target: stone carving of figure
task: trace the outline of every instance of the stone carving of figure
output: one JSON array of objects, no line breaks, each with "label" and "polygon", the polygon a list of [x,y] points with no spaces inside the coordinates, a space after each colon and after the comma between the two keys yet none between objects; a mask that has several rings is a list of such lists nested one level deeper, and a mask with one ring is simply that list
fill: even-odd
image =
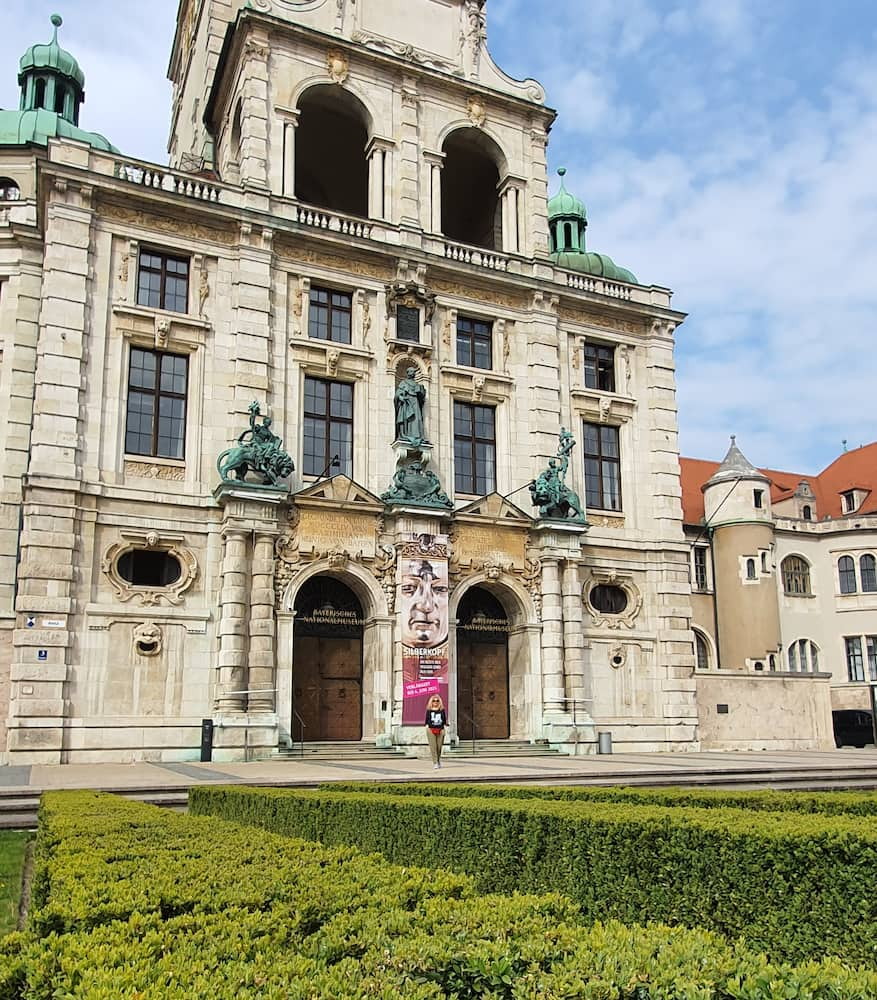
[{"label": "stone carving of figure", "polygon": [[482,46],[485,44],[487,35],[486,26],[486,14],[484,8],[485,0],[465,0],[463,15],[464,19],[461,40],[463,71],[467,77],[476,77],[479,69]]},{"label": "stone carving of figure", "polygon": [[426,396],[426,388],[416,381],[416,368],[408,367],[405,378],[399,382],[394,398],[395,410],[395,428],[397,440],[419,446],[426,442],[424,423],[424,407]]},{"label": "stone carving of figure", "polygon": [[561,481],[565,481],[565,477],[568,471],[569,465],[569,456],[575,446],[575,441],[571,432],[562,426],[559,437],[559,446],[557,456],[561,462]]},{"label": "stone carving of figure", "polygon": [[257,423],[261,408],[254,402],[249,406],[249,428],[241,433],[237,440],[237,446],[223,451],[217,461],[217,469],[223,482],[235,481],[244,482],[248,472],[252,470],[261,477],[264,485],[277,485],[280,479],[287,477],[295,469],[292,460],[281,447],[281,438],[273,433],[271,417],[264,416],[261,423]]},{"label": "stone carving of figure", "polygon": [[569,456],[575,446],[575,442],[571,432],[561,427],[557,457],[549,459],[547,467],[530,486],[532,503],[539,508],[540,517],[565,520],[571,517],[580,523],[584,523],[584,512],[577,494],[566,485],[565,479],[569,466]]}]

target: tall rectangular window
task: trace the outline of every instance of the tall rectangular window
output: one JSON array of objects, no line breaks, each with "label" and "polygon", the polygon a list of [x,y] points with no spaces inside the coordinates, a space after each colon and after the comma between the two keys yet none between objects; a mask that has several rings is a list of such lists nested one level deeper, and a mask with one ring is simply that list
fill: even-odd
[{"label": "tall rectangular window", "polygon": [[128,454],[177,459],[184,458],[185,429],[187,398],[188,358],[184,356],[132,347],[130,354],[126,424],[125,450]]},{"label": "tall rectangular window", "polygon": [[707,564],[708,548],[705,546],[695,546],[693,550],[694,584],[696,590],[704,591],[708,589],[708,575]]},{"label": "tall rectangular window", "polygon": [[877,636],[865,636],[869,675],[871,681],[877,681]]},{"label": "tall rectangular window", "polygon": [[461,493],[483,495],[493,492],[496,487],[496,465],[495,410],[490,407],[454,402],[454,453],[455,491]]},{"label": "tall rectangular window", "polygon": [[137,301],[138,305],[184,313],[188,311],[189,262],[187,258],[174,256],[151,250],[141,250],[139,255],[138,272]]},{"label": "tall rectangular window", "polygon": [[857,681],[861,682],[865,680],[862,650],[861,637],[855,636],[845,638],[846,655],[849,681],[853,682]]},{"label": "tall rectangular window", "polygon": [[585,422],[584,427],[584,445],[583,450],[585,471],[586,505],[591,508],[620,511],[622,506],[620,470],[619,428]]},{"label": "tall rectangular window", "polygon": [[347,344],[351,344],[352,294],[323,288],[313,287],[310,289],[309,302],[308,335],[312,338]]},{"label": "tall rectangular window", "polygon": [[615,392],[615,382],[614,347],[585,343],[583,351],[584,359],[584,373],[585,387],[610,392]]},{"label": "tall rectangular window", "polygon": [[304,409],[303,413],[304,433],[304,475],[321,476],[329,473],[333,458],[337,455],[340,461],[340,467],[331,469],[332,473],[340,472],[348,476],[352,475],[353,409],[353,386],[345,383],[306,377],[304,387]]},{"label": "tall rectangular window", "polygon": [[457,364],[482,369],[492,369],[492,324],[482,321],[458,316],[457,325]]}]

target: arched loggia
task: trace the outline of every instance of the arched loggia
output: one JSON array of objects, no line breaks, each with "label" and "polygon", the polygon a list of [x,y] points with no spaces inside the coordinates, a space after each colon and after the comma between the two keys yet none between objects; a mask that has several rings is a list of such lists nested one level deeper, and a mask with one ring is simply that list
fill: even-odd
[{"label": "arched loggia", "polygon": [[498,188],[505,159],[500,149],[482,130],[475,128],[463,128],[453,131],[443,143],[444,164],[441,175],[441,221],[443,234],[450,239],[491,250],[501,250],[503,246],[502,213]]},{"label": "arched loggia", "polygon": [[369,174],[366,149],[369,137],[370,117],[366,108],[356,97],[336,85],[315,85],[304,92],[298,102],[299,122],[296,130],[295,179],[295,196],[302,202],[330,210],[363,217],[368,217],[368,196]]}]

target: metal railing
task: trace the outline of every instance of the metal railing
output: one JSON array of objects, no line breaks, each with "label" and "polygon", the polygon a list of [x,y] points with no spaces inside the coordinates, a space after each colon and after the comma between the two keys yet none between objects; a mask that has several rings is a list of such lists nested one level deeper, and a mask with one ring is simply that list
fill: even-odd
[{"label": "metal railing", "polygon": [[[300,756],[304,758],[304,732],[307,727],[306,724],[300,714],[294,709],[292,712],[294,718],[298,723],[300,727],[300,738],[299,742],[300,746]],[[294,726],[291,734],[292,750],[295,751],[296,739],[295,741]]]}]

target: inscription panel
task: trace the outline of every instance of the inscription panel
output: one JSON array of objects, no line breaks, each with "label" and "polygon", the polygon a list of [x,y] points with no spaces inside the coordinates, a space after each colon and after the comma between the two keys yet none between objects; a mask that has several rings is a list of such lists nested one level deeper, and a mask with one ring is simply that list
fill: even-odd
[{"label": "inscription panel", "polygon": [[524,569],[525,559],[526,531],[497,525],[483,526],[460,524],[458,528],[458,535],[455,545],[455,556],[460,563],[478,562],[490,562],[500,565],[511,563],[517,568]]},{"label": "inscription panel", "polygon": [[347,551],[352,558],[360,554],[362,558],[374,558],[376,554],[376,534],[377,520],[373,515],[355,512],[338,512],[321,509],[300,508],[300,520],[298,529],[299,545],[300,551],[329,552],[340,549]]}]

